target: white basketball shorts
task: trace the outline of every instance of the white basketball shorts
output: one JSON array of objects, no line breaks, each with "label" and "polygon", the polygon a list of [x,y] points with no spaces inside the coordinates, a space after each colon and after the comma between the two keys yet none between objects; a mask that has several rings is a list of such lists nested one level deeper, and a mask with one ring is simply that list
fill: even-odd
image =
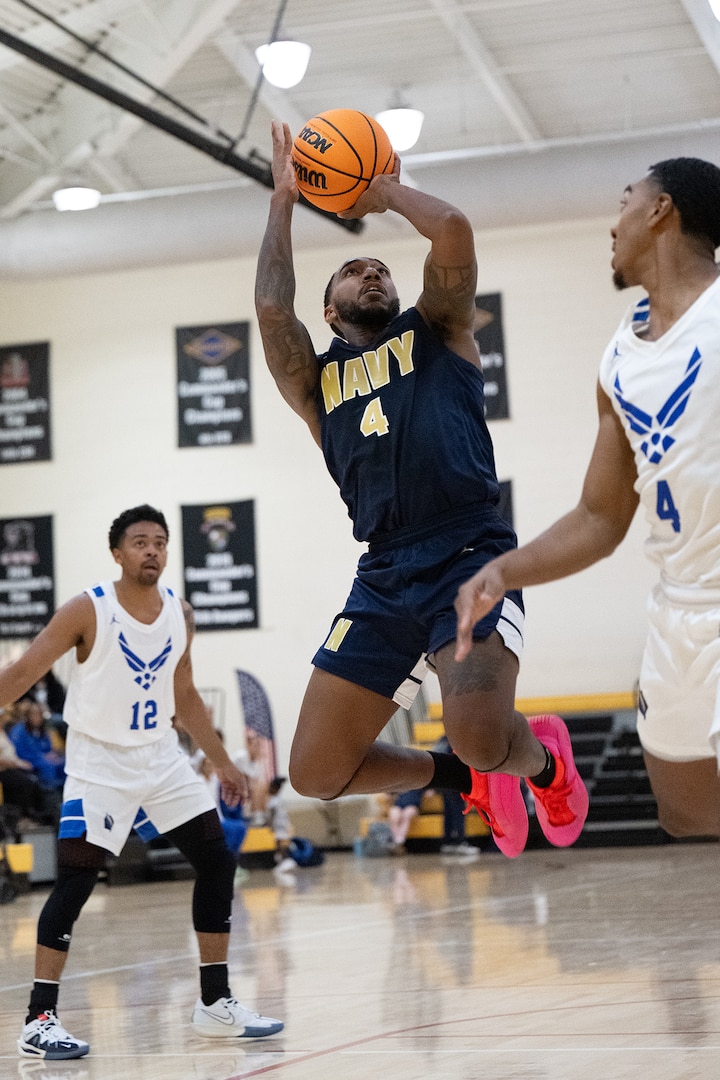
[{"label": "white basketball shorts", "polygon": [[132,828],[146,841],[166,832],[216,806],[206,783],[193,769],[187,756],[180,747],[174,729],[153,743],[135,747],[123,747],[101,742],[76,731],[69,730],[66,750],[66,773],[59,836],[65,838],[85,835],[88,841],[118,856]]},{"label": "white basketball shorts", "polygon": [[720,756],[720,608],[718,604],[691,602],[685,595],[682,602],[669,599],[663,586],[657,585],[648,602],[649,631],[641,667],[639,690],[638,732],[642,745],[650,754],[661,759],[680,762]]}]

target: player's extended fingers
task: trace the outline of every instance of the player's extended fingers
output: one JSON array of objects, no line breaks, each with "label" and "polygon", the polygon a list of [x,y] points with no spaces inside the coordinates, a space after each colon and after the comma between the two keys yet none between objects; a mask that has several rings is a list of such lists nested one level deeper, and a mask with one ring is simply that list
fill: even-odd
[{"label": "player's extended fingers", "polygon": [[466,658],[470,651],[472,646],[472,629],[474,625],[474,621],[470,613],[467,612],[458,618],[455,657],[456,662],[461,662]]},{"label": "player's extended fingers", "polygon": [[459,590],[454,603],[457,615],[457,627],[455,660],[460,663],[469,653],[472,645],[473,611],[472,590],[469,586],[470,582],[466,582]]},{"label": "player's extended fingers", "polygon": [[275,119],[271,121],[271,131],[274,161],[279,162],[283,161],[290,156],[293,141],[289,126],[287,123]]},{"label": "player's extended fingers", "polygon": [[284,149],[289,156],[291,152],[293,144],[293,136],[289,126],[286,122],[282,124],[283,141]]},{"label": "player's extended fingers", "polygon": [[460,588],[454,603],[458,619],[457,629],[455,659],[458,663],[466,658],[472,646],[472,634],[475,624],[494,607],[501,595],[497,597],[490,592],[486,583],[482,576],[478,576],[464,583]]}]

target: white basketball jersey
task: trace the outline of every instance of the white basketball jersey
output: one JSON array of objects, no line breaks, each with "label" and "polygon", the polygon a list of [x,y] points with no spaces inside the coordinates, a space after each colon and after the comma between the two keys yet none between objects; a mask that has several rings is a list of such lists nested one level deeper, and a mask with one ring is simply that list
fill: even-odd
[{"label": "white basketball jersey", "polygon": [[650,317],[647,297],[629,310],[604,354],[600,370],[600,382],[622,422],[635,457],[638,477],[635,485],[651,529],[645,548],[649,557],[661,566],[661,581],[671,597],[714,601],[713,590],[720,596],[720,278],[705,291],[685,314],[657,341],[647,341],[637,334]]},{"label": "white basketball jersey", "polygon": [[103,742],[123,746],[137,746],[159,740],[171,729],[175,711],[174,680],[175,669],[187,646],[187,632],[181,602],[168,588],[160,587],[163,604],[160,614],[152,624],[145,624],[135,619],[119,604],[113,582],[105,582],[86,590],[94,605],[96,620],[95,640],[89,656],[82,664],[75,661],[70,678],[63,715],[70,729],[81,732]]}]

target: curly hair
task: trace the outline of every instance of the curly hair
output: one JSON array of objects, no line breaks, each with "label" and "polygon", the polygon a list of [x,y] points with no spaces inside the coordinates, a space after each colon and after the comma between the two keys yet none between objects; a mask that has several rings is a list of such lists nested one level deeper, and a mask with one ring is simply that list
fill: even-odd
[{"label": "curly hair", "polygon": [[164,514],[148,504],[143,504],[124,511],[113,521],[108,534],[109,548],[113,550],[118,548],[128,527],[139,522],[149,521],[162,527],[169,539],[169,529]]}]

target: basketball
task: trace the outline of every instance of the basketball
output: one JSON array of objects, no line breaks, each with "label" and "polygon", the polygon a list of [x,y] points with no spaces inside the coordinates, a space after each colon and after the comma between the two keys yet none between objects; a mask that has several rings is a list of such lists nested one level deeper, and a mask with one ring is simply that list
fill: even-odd
[{"label": "basketball", "polygon": [[375,175],[392,172],[394,155],[389,138],[379,123],[371,117],[359,111],[348,109],[335,109],[316,115],[305,124],[294,140],[292,156],[298,187],[304,197],[315,206],[334,213],[349,209],[364,192]]}]

